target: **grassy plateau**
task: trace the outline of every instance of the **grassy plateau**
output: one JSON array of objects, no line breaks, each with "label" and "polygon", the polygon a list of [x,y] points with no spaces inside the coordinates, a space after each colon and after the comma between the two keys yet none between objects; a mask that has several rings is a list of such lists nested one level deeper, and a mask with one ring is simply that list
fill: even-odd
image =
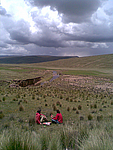
[{"label": "grassy plateau", "polygon": [[[17,64],[15,60],[15,64],[3,63],[0,64],[0,150],[113,150],[113,54],[109,55],[105,55],[85,57],[77,58],[79,57],[68,58],[38,63],[26,63],[25,58],[23,63]],[[63,116],[63,124],[51,124],[50,126],[38,125],[35,122],[35,115],[38,109],[42,109],[42,113],[46,115],[49,121],[51,121],[50,113],[56,116],[56,110],[59,109]],[[17,86],[17,81],[36,78],[37,77],[41,77],[40,84],[36,85],[29,85],[24,87]],[[56,71],[56,74],[60,76],[51,82],[49,81],[55,76],[52,72]]]}]

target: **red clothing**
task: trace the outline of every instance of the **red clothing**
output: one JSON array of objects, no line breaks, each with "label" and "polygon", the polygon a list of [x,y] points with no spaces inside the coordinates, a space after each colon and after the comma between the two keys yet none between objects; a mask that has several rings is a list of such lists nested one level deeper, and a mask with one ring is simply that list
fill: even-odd
[{"label": "red clothing", "polygon": [[39,116],[43,115],[45,118],[45,115],[37,113],[36,112],[35,121],[37,124],[41,124],[40,121],[41,117]]},{"label": "red clothing", "polygon": [[54,116],[52,119],[57,120],[58,120],[59,123],[63,123],[63,118],[61,113],[57,113],[55,118]]}]

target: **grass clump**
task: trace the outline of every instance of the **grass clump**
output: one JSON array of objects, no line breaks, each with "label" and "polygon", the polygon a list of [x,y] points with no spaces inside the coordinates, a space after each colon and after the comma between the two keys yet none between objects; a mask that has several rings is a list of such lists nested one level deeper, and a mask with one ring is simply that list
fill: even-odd
[{"label": "grass clump", "polygon": [[6,99],[4,96],[2,100],[5,101]]},{"label": "grass clump", "polygon": [[97,104],[94,104],[94,108],[97,108]]},{"label": "grass clump", "polygon": [[20,105],[19,110],[20,111],[24,111],[24,109],[23,105]]},{"label": "grass clump", "polygon": [[1,144],[0,149],[3,150],[34,150],[35,147],[32,140],[33,140],[30,135],[30,130],[29,132],[25,132],[20,129],[13,129],[11,130],[4,130],[1,138]]},{"label": "grass clump", "polygon": [[79,111],[77,109],[76,114],[79,114]]},{"label": "grass clump", "polygon": [[88,120],[92,120],[93,118],[93,117],[90,113],[88,116]]},{"label": "grass clump", "polygon": [[67,111],[70,111],[70,107],[67,107]]},{"label": "grass clump", "polygon": [[60,107],[61,104],[59,100],[58,102],[57,100],[56,105],[59,105]]},{"label": "grass clump", "polygon": [[78,110],[81,110],[82,108],[82,106],[80,104],[78,107]]},{"label": "grass clump", "polygon": [[82,149],[87,150],[113,150],[113,143],[112,139],[109,135],[107,131],[102,128],[103,129],[96,129],[98,128],[95,129],[91,131],[90,130],[89,137],[89,138],[83,141],[82,145],[80,149],[80,150],[84,150]]},{"label": "grass clump", "polygon": [[76,132],[74,127],[71,126],[66,124],[63,128],[61,132],[60,130],[60,138],[62,145],[65,150],[65,148],[68,149],[75,149],[76,148],[77,138],[77,132]]},{"label": "grass clump", "polygon": [[113,99],[111,102],[111,105],[113,105]]},{"label": "grass clump", "polygon": [[1,120],[4,116],[3,112],[1,110],[0,112],[0,118]]},{"label": "grass clump", "polygon": [[[62,150],[63,149],[62,144],[60,140],[60,134],[56,133],[52,133],[52,137],[50,141],[49,140],[49,144],[48,149],[51,150]],[[56,137],[56,135],[57,135],[57,136]]]},{"label": "grass clump", "polygon": [[76,107],[72,107],[74,108],[71,110],[76,111]]},{"label": "grass clump", "polygon": [[56,111],[57,109],[56,105],[54,104],[52,105],[53,111]]},{"label": "grass clump", "polygon": [[42,125],[41,129],[36,130],[34,127],[32,132],[30,129],[24,130],[24,128],[18,128],[14,127],[6,128],[1,132],[0,137],[1,144],[0,147],[1,150],[62,150],[66,149],[77,150],[112,150],[113,148],[113,142],[112,138],[113,136],[112,132],[113,126],[113,121],[111,120],[108,122],[101,122],[101,125],[99,122],[95,123],[93,121],[93,128],[90,128],[90,124],[81,122],[78,126],[79,127],[70,125],[67,123],[64,125],[57,126],[56,125],[56,130],[51,130],[51,126],[50,128],[44,128]]},{"label": "grass clump", "polygon": [[48,148],[49,144],[49,140],[50,138],[49,137],[50,135],[47,130],[44,130],[44,131],[40,133],[40,140],[41,150],[46,150]]}]

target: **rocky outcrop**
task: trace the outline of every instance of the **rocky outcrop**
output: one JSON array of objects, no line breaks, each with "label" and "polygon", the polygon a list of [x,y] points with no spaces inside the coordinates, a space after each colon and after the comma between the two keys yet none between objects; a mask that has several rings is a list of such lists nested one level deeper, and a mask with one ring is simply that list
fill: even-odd
[{"label": "rocky outcrop", "polygon": [[41,81],[41,77],[37,77],[37,78],[28,79],[24,80],[12,80],[15,82],[9,85],[9,87],[15,88],[21,86],[21,87],[25,87],[31,85],[36,85],[34,86],[42,84],[40,83]]},{"label": "rocky outcrop", "polygon": [[41,77],[37,77],[37,78],[22,80],[20,80],[18,81],[19,85],[19,86],[24,87],[28,86],[29,85],[37,85],[38,82],[40,84],[39,80],[40,82],[41,78]]},{"label": "rocky outcrop", "polygon": [[20,85],[16,84],[13,83],[9,85],[10,88],[14,88],[19,87],[19,86]]}]

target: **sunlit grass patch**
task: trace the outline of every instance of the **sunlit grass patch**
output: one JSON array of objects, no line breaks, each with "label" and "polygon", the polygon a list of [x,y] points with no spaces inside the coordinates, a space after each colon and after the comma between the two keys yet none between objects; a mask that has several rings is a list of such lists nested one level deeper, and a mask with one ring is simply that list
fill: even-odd
[{"label": "sunlit grass patch", "polygon": [[74,75],[85,75],[96,76],[105,74],[107,74],[102,72],[90,70],[67,70],[69,71],[64,71],[63,74]]}]

